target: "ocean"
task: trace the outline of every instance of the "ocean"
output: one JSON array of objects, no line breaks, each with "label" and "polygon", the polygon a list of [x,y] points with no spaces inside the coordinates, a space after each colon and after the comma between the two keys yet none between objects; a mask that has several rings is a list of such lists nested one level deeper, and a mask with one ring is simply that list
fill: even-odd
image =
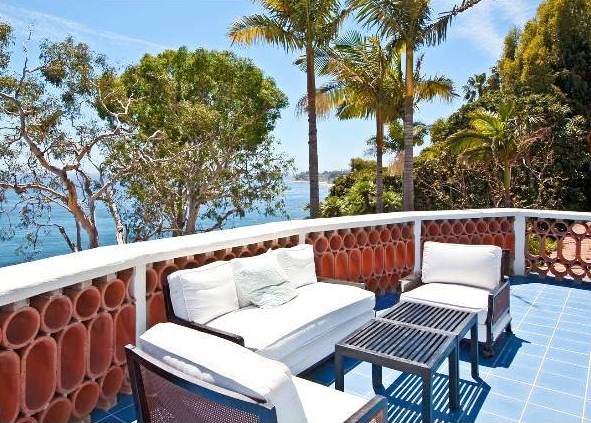
[{"label": "ocean", "polygon": [[[0,267],[19,263],[30,260],[39,259],[70,252],[63,239],[56,229],[52,229],[47,235],[41,236],[37,246],[38,252],[31,258],[18,252],[19,246],[23,245],[26,233],[15,233],[11,239],[0,241]],[[287,217],[282,215],[274,216],[267,216],[255,213],[248,214],[242,218],[236,218],[229,221],[225,228],[239,227],[289,219],[301,219],[308,216],[308,211],[303,209],[309,201],[309,183],[296,181],[298,182],[288,182],[288,188],[285,194],[286,211]],[[111,245],[115,243],[115,238],[113,221],[105,207],[97,207],[97,223],[100,235],[101,245]],[[58,207],[52,210],[52,221],[71,230],[75,227],[72,215]],[[10,216],[2,212],[0,216],[0,231],[4,232],[9,226],[9,218],[18,219],[16,215]],[[320,183],[320,196],[322,200],[328,195],[329,185]],[[10,209],[10,196],[9,202],[3,206],[5,210]]]}]

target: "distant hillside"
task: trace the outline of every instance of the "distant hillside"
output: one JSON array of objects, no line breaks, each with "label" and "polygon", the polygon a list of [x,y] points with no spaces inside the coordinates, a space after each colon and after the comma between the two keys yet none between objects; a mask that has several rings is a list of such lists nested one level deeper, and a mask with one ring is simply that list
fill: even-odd
[{"label": "distant hillside", "polygon": [[[332,171],[328,171],[320,172],[319,177],[319,181],[327,183],[333,183],[336,178],[340,176],[344,175],[349,172],[345,170],[334,170]],[[294,181],[309,181],[309,171],[304,171],[306,172],[301,172],[294,175]]]}]

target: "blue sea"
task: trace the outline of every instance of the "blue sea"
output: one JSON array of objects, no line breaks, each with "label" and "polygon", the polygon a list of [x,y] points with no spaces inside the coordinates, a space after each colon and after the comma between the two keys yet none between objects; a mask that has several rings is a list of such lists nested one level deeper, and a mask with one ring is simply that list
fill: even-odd
[{"label": "blue sea", "polygon": [[[52,229],[47,235],[42,236],[37,245],[37,253],[32,257],[18,253],[18,249],[25,239],[26,233],[16,233],[10,240],[0,241],[0,267],[11,265],[34,259],[39,259],[70,252],[65,242],[57,230]],[[248,214],[242,218],[229,221],[225,228],[239,227],[289,219],[301,219],[308,216],[308,211],[304,209],[309,200],[309,186],[307,182],[288,182],[288,189],[285,195],[286,210],[287,217],[283,215],[273,216],[267,216],[254,213]],[[98,207],[97,212],[97,220],[100,236],[101,245],[110,245],[115,243],[114,227],[112,219],[105,207]],[[52,221],[65,227],[73,233],[74,223],[72,216],[64,210],[55,207],[52,211]],[[0,216],[0,230],[6,230],[10,218],[15,222],[18,218],[17,214],[9,217],[4,211]],[[322,200],[327,196],[329,188],[328,184],[320,184],[320,196]],[[10,209],[10,204],[5,204],[5,210]]]}]

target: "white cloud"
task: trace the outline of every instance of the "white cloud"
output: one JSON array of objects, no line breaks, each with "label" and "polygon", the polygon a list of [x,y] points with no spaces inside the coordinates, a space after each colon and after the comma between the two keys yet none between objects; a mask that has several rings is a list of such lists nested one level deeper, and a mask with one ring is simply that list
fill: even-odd
[{"label": "white cloud", "polygon": [[[450,36],[463,42],[467,43],[481,51],[491,58],[498,58],[502,50],[504,37],[508,30],[514,26],[521,26],[534,16],[539,0],[484,0],[457,18],[450,31]],[[448,0],[434,0],[434,6],[439,10],[447,10],[460,1]]]},{"label": "white cloud", "polygon": [[77,38],[87,42],[99,41],[121,46],[136,46],[146,49],[160,51],[167,47],[144,39],[109,31],[98,30],[77,22],[57,16],[28,9],[0,3],[0,19],[7,21],[18,31],[22,33],[32,31],[32,36],[37,39],[47,38],[54,39],[62,39],[69,35],[73,35]]}]

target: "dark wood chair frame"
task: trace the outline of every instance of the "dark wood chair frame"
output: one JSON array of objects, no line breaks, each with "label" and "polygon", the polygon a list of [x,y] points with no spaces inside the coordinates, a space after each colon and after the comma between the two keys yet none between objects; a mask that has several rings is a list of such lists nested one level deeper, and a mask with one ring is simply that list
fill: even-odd
[{"label": "dark wood chair frame", "polygon": [[[509,250],[503,250],[501,265],[501,279],[497,288],[489,293],[488,302],[487,318],[485,322],[486,328],[486,343],[481,343],[483,356],[487,358],[494,356],[495,352],[494,347],[493,328],[497,322],[504,318],[506,315],[510,315],[510,284],[508,278],[510,274],[511,263]],[[418,272],[405,277],[400,280],[399,288],[401,293],[410,291],[422,285],[421,272]],[[505,328],[508,333],[512,333],[511,322],[510,318]]]},{"label": "dark wood chair frame", "polygon": [[[176,316],[173,309],[168,281],[162,281],[162,286],[164,298],[166,316],[168,321],[186,327],[209,334],[214,335],[238,344],[242,346],[246,346],[242,336],[205,325],[189,321]],[[365,284],[356,282],[339,280],[328,278],[318,278],[319,282],[329,283],[354,286],[364,289],[366,288]]]},{"label": "dark wood chair frame", "polygon": [[[173,384],[189,392],[193,395],[221,405],[230,408],[239,410],[257,417],[260,423],[277,423],[277,417],[275,407],[271,404],[262,401],[258,401],[243,395],[208,383],[185,374],[158,360],[146,353],[131,345],[126,345],[126,352],[128,367],[132,388],[138,423],[151,423],[149,409],[141,369],[144,368]],[[380,423],[385,421],[387,406],[387,401],[384,397],[376,395],[343,423],[367,423],[371,422]]]}]

